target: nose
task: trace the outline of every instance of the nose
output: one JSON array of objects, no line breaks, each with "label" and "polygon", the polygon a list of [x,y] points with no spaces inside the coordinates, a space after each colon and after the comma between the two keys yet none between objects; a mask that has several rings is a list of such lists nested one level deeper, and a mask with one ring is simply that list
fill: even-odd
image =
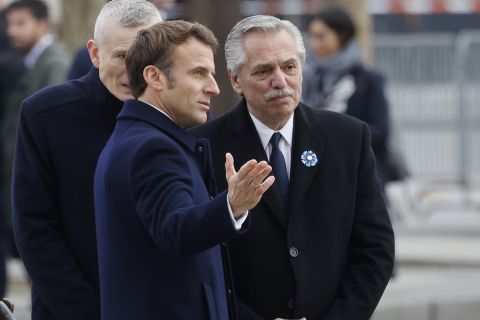
[{"label": "nose", "polygon": [[278,68],[273,73],[272,82],[271,84],[274,89],[281,89],[287,87],[287,83],[285,78],[285,74]]},{"label": "nose", "polygon": [[214,75],[210,75],[208,82],[209,83],[205,85],[204,89],[204,93],[211,96],[215,96],[219,95],[220,91],[216,82],[213,76]]}]

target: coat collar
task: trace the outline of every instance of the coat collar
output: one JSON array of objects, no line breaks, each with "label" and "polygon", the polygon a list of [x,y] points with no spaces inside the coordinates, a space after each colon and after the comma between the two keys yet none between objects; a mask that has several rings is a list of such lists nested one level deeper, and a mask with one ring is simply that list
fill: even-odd
[{"label": "coat collar", "polygon": [[99,69],[93,66],[92,67],[89,73],[83,77],[82,77],[80,81],[86,81],[90,83],[90,89],[92,93],[90,96],[93,101],[95,105],[105,106],[115,115],[117,115],[123,106],[123,102],[110,93],[106,87],[100,79],[99,74]]},{"label": "coat collar", "polygon": [[168,117],[151,106],[139,100],[126,100],[117,120],[130,119],[140,120],[153,126],[166,134],[178,143],[185,146],[193,153],[195,150],[197,143],[197,139],[185,130],[177,125],[170,119]]},{"label": "coat collar", "polygon": [[[320,160],[324,150],[322,139],[315,131],[315,119],[316,117],[308,107],[300,103],[296,109],[294,115],[293,141],[292,148],[290,190],[289,208],[282,208],[280,204],[282,203],[279,192],[274,185],[271,189],[264,194],[262,201],[266,204],[276,217],[281,225],[286,227],[288,223],[288,213],[296,211],[306,193],[319,166],[321,165]],[[230,113],[227,121],[229,130],[236,136],[231,147],[237,167],[239,167],[249,160],[254,158],[258,161],[267,160],[267,156],[261,144],[260,139],[254,125],[248,112],[245,99],[242,99],[238,106]],[[316,166],[311,167],[307,167],[302,163],[301,158],[302,153],[308,150],[314,151],[318,159]]]}]

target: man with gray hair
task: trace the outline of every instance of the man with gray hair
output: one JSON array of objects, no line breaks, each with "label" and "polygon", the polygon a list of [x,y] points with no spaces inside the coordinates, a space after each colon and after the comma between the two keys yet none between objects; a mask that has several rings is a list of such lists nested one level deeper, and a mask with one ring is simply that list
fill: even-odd
[{"label": "man with gray hair", "polygon": [[226,189],[223,159],[225,153],[230,152],[236,161],[235,167],[240,167],[247,159],[268,160],[275,178],[275,183],[252,211],[252,223],[250,231],[230,241],[229,245],[234,283],[239,301],[240,319],[249,320],[276,319],[341,320],[369,320],[389,280],[393,268],[394,254],[394,237],[375,167],[375,160],[370,145],[370,134],[367,124],[342,114],[313,109],[300,103],[302,83],[302,68],[305,58],[305,49],[300,32],[292,23],[269,16],[251,16],[238,22],[228,35],[225,47],[228,72],[233,89],[244,98],[236,108],[217,119],[193,130],[197,136],[209,138],[212,147],[213,165],[219,191]]},{"label": "man with gray hair", "polygon": [[19,251],[32,281],[32,320],[54,319],[100,319],[100,301],[93,201],[93,176],[98,157],[115,124],[117,114],[120,110],[124,100],[132,98],[125,65],[125,55],[139,30],[161,21],[161,17],[154,5],[144,0],[114,0],[105,5],[98,16],[95,27],[94,39],[88,41],[87,45],[93,65],[92,71],[84,77],[47,88],[26,99],[22,105],[18,132],[13,175],[13,220],[15,236]]}]

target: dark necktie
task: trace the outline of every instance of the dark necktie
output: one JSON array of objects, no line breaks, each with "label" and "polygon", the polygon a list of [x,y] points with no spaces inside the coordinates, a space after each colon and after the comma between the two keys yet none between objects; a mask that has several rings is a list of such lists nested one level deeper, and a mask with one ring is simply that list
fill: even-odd
[{"label": "dark necktie", "polygon": [[279,142],[282,137],[281,133],[277,132],[271,136],[270,142],[272,149],[270,156],[270,164],[272,167],[272,171],[275,178],[275,182],[280,190],[280,194],[284,203],[285,207],[288,205],[288,196],[289,182],[285,160],[283,155],[279,148]]}]

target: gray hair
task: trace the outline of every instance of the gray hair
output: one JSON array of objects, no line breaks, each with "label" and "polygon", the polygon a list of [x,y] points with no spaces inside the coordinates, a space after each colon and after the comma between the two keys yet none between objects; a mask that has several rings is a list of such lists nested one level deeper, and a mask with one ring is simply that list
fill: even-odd
[{"label": "gray hair", "polygon": [[136,28],[142,26],[148,26],[157,22],[162,22],[162,18],[159,11],[154,4],[145,0],[113,0],[106,3],[101,10],[96,20],[94,31],[94,40],[97,42],[103,42],[102,38],[105,31],[106,26],[108,22],[112,22],[121,27],[128,28]]},{"label": "gray hair", "polygon": [[298,28],[289,21],[287,20],[281,20],[275,17],[266,15],[256,15],[245,18],[237,23],[232,29],[228,35],[225,45],[225,54],[227,67],[234,75],[238,75],[242,66],[245,62],[246,58],[243,46],[243,41],[248,33],[253,32],[275,33],[284,30],[288,31],[294,39],[302,66],[304,64],[306,54],[302,35]]}]

